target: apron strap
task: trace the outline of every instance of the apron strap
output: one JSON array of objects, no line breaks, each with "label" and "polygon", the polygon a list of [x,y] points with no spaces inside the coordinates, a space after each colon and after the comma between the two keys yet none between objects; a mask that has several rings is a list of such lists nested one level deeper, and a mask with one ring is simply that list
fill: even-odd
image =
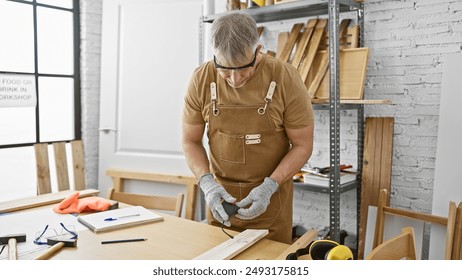
[{"label": "apron strap", "polygon": [[264,99],[265,103],[264,107],[261,107],[257,109],[258,114],[263,115],[265,114],[268,104],[268,103],[272,101],[272,97],[274,93],[274,91],[276,87],[276,82],[274,81],[273,80],[270,84],[266,97]]},{"label": "apron strap", "polygon": [[217,95],[216,84],[215,82],[211,82],[210,87],[211,93],[212,111],[214,116],[218,116],[219,114],[219,110],[216,105],[217,101]]}]

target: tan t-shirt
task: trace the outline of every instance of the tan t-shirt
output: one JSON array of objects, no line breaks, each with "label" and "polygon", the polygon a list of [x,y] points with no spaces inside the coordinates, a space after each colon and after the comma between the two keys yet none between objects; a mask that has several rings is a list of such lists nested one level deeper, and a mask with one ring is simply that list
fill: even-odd
[{"label": "tan t-shirt", "polygon": [[268,106],[268,111],[277,131],[283,131],[285,127],[293,129],[305,127],[313,124],[313,113],[310,99],[306,88],[300,77],[299,73],[295,68],[288,64],[283,63],[273,57],[264,54],[254,73],[242,88],[232,88],[217,72],[212,61],[207,62],[198,67],[194,72],[189,84],[185,98],[185,105],[183,111],[183,119],[186,123],[193,124],[201,124],[208,123],[209,111],[211,107],[210,82],[216,82],[217,85],[218,109],[220,105],[264,105],[264,99],[266,95],[271,81],[276,81],[276,87],[272,101]]}]

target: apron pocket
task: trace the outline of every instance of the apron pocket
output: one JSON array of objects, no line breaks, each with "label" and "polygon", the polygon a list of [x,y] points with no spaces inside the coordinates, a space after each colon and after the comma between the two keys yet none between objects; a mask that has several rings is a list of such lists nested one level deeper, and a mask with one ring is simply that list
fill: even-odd
[{"label": "apron pocket", "polygon": [[236,135],[219,132],[220,144],[220,159],[227,162],[232,163],[238,163],[242,164],[245,163],[245,158],[244,135]]}]

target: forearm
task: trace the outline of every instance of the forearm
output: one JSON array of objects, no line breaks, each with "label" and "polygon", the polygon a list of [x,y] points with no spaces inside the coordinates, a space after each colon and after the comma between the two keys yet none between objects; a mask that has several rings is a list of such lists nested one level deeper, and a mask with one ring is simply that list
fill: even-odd
[{"label": "forearm", "polygon": [[306,163],[309,159],[312,153],[312,147],[308,146],[294,146],[286,155],[281,161],[277,167],[273,172],[270,177],[274,180],[280,185],[286,181],[292,179],[293,175],[300,171],[300,170]]},{"label": "forearm", "polygon": [[279,184],[281,184],[290,179],[292,179],[293,175],[300,171],[300,170],[309,159],[312,153],[313,147],[313,140],[314,126],[313,125],[305,127],[298,129],[286,129],[287,134],[292,144],[292,148],[281,161],[277,167],[273,172],[270,177],[274,180]]},{"label": "forearm", "polygon": [[187,142],[183,142],[183,150],[185,155],[186,161],[190,169],[195,176],[198,180],[199,178],[206,173],[210,173],[209,162],[206,151],[202,144],[200,143],[189,141],[191,142],[185,141]]}]

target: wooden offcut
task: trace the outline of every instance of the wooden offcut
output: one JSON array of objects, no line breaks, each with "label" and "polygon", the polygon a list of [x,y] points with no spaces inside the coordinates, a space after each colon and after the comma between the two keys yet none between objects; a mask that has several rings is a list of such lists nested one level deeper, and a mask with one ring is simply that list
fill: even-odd
[{"label": "wooden offcut", "polygon": [[462,202],[460,202],[457,208],[456,213],[456,217],[454,233],[454,237],[452,253],[452,259],[457,260],[461,260],[462,258],[461,254],[462,252]]},{"label": "wooden offcut", "polygon": [[367,117],[365,123],[365,130],[364,149],[361,193],[360,212],[359,214],[360,218],[358,238],[359,238],[358,247],[358,259],[363,258],[364,251],[365,233],[367,225],[368,207],[378,205],[379,192],[383,189],[387,190],[388,195],[390,192],[393,149],[394,117]]},{"label": "wooden offcut", "polygon": [[293,49],[296,43],[300,36],[300,32],[304,25],[303,23],[296,23],[298,24],[294,24],[292,28],[288,38],[281,52],[276,54],[276,58],[284,62],[289,62],[289,59]]}]

